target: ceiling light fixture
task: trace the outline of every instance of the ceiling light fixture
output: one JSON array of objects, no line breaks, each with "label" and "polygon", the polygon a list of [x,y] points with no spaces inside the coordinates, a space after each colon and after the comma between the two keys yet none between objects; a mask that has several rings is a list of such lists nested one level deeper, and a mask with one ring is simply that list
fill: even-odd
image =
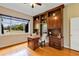
[{"label": "ceiling light fixture", "polygon": [[[31,7],[33,8],[37,5],[41,6],[43,4],[39,3],[30,3]],[[25,3],[23,4],[28,4],[26,3]]]}]

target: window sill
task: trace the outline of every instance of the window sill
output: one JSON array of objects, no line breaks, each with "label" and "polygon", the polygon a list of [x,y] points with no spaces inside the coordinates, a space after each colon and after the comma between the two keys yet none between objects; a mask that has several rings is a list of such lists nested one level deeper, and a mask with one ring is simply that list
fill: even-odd
[{"label": "window sill", "polygon": [[30,33],[9,33],[7,34],[0,34],[0,36],[4,36],[11,35],[16,35],[25,34],[26,35]]}]

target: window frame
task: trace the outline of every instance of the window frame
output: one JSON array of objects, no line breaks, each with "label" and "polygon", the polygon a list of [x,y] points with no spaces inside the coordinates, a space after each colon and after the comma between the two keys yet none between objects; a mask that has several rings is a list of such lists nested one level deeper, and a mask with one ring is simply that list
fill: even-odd
[{"label": "window frame", "polygon": [[[29,33],[29,24],[30,24],[30,20],[27,19],[23,19],[24,18],[14,17],[14,16],[4,15],[4,14],[0,14],[0,18],[1,18],[1,24],[2,24],[2,18],[3,16],[8,17],[10,18],[10,20],[13,20],[13,17],[14,19],[20,19],[20,20],[16,20],[16,21],[27,21],[28,22],[28,32],[25,32],[25,28],[23,28],[23,33]],[[4,34],[7,34],[7,33],[4,33]],[[11,27],[11,24],[10,24]],[[11,33],[14,34],[14,33]],[[10,28],[12,28],[10,27]],[[17,33],[17,34],[19,34]],[[11,30],[11,29],[10,29]],[[2,33],[1,34],[2,34]]]}]

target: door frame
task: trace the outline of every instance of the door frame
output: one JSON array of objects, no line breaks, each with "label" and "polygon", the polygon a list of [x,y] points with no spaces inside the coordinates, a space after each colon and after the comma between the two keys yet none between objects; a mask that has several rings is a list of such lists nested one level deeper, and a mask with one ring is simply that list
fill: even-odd
[{"label": "door frame", "polygon": [[69,49],[71,49],[71,19],[73,18],[69,18]]},{"label": "door frame", "polygon": [[74,18],[79,18],[79,17],[73,17],[69,19],[69,49],[73,49],[71,47],[71,20]]}]

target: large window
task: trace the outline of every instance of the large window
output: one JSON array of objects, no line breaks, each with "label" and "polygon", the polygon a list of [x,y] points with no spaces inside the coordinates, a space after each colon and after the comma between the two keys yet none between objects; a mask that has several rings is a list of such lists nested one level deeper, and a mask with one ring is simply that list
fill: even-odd
[{"label": "large window", "polygon": [[[9,16],[1,16],[1,28],[2,28],[2,34],[10,34],[10,33],[24,33],[24,32],[29,32],[25,30],[28,30],[29,28],[26,28],[29,27],[27,26],[29,24],[29,21],[24,19],[20,19],[20,18],[9,17]],[[26,27],[27,26],[27,27]]]}]

